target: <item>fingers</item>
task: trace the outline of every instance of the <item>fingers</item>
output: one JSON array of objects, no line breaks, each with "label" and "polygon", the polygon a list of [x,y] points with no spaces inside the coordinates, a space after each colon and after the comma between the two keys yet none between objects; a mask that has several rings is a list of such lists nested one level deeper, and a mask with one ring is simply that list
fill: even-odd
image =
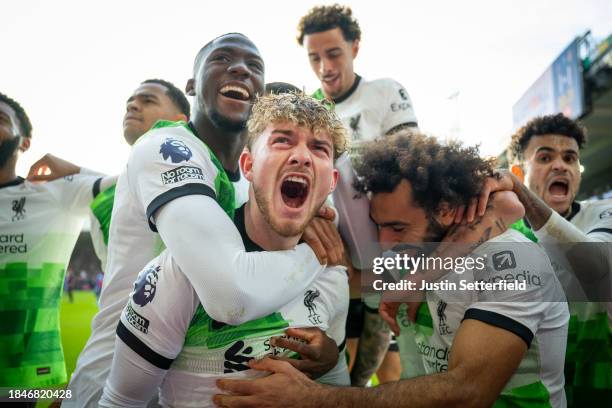
[{"label": "fingers", "polygon": [[314,220],[313,225],[323,243],[324,247],[326,248],[329,265],[336,265],[341,263],[343,258],[344,247],[340,236],[332,222],[323,220]]},{"label": "fingers", "polygon": [[487,179],[484,184],[479,196],[478,203],[478,216],[482,216],[485,214],[486,208],[490,193],[491,193],[492,189],[491,182],[490,184],[491,179]]},{"label": "fingers", "polygon": [[255,398],[247,396],[237,396],[231,395],[215,394],[212,399],[216,406],[224,408],[242,408],[257,407],[257,401]]},{"label": "fingers", "polygon": [[324,265],[328,263],[327,252],[323,244],[312,227],[311,228],[312,222],[306,228],[304,232],[303,237],[304,241],[309,245],[315,254],[320,264]]},{"label": "fingers", "polygon": [[216,382],[218,388],[222,390],[237,394],[248,395],[252,394],[256,389],[256,385],[253,380],[247,380],[225,379],[221,379]]},{"label": "fingers", "polygon": [[299,341],[282,337],[275,337],[271,339],[271,344],[274,346],[283,348],[291,350],[298,353],[301,356],[311,359],[315,358],[317,353],[315,353],[314,348],[306,343]]},{"label": "fingers", "polygon": [[457,207],[457,211],[455,216],[454,223],[459,224],[463,219],[463,217],[465,213],[466,208],[464,205]]},{"label": "fingers", "polygon": [[467,222],[470,223],[474,221],[477,209],[477,207],[478,201],[475,199],[471,199],[467,210]]},{"label": "fingers", "polygon": [[408,308],[408,317],[412,322],[416,322],[416,319],[418,314],[418,310],[422,302],[409,302],[408,304],[407,302]]},{"label": "fingers", "polygon": [[291,365],[284,361],[273,360],[273,359],[267,357],[259,360],[254,359],[249,361],[250,368],[262,371],[267,371],[277,373],[290,373],[293,371],[295,371]]},{"label": "fingers", "polygon": [[315,338],[324,332],[317,328],[289,328],[284,332],[289,336],[301,339],[309,343],[311,343]]},{"label": "fingers", "polygon": [[400,329],[396,319],[397,313],[399,307],[399,303],[393,302],[382,302],[379,308],[379,313],[381,317],[389,326],[396,336],[400,336]]},{"label": "fingers", "polygon": [[316,368],[316,364],[315,364],[310,360],[300,360],[292,358],[282,357],[276,356],[272,356],[271,359],[288,363],[290,365],[304,374],[309,378],[313,379],[314,377],[312,370]]},{"label": "fingers", "polygon": [[332,207],[325,205],[324,205],[319,209],[318,216],[331,222],[333,222],[335,218],[335,211]]}]

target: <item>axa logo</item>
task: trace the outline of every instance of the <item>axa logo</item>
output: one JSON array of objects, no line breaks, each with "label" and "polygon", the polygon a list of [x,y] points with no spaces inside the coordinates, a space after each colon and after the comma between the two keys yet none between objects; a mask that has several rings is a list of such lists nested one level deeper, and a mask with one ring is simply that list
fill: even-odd
[{"label": "axa logo", "polygon": [[134,285],[134,293],[132,297],[133,301],[139,306],[143,307],[152,301],[156,292],[156,287],[158,280],[158,273],[161,267],[158,265],[148,267],[143,272],[142,271]]},{"label": "axa logo", "polygon": [[320,296],[320,291],[316,289],[314,290],[309,290],[305,293],[304,298],[304,303],[309,313],[307,317],[310,322],[314,325],[322,324],[321,316],[316,311],[317,307],[315,303],[315,299]]},{"label": "axa logo", "polygon": [[17,200],[13,200],[12,205],[12,209],[14,213],[12,217],[12,222],[14,222],[20,220],[25,219],[26,209],[25,210],[26,197],[21,197],[21,198]]},{"label": "axa logo", "polygon": [[167,138],[161,146],[160,149],[160,153],[165,161],[166,161],[169,157],[172,163],[179,163],[183,161],[188,161],[192,157],[192,153],[188,146],[182,141],[171,138]]},{"label": "axa logo", "polygon": [[253,348],[249,346],[245,347],[244,341],[240,340],[229,347],[224,354],[225,361],[224,362],[224,373],[229,373],[251,369],[250,368],[247,363],[253,358],[251,355],[253,352]]},{"label": "axa logo", "polygon": [[444,335],[453,334],[447,324],[446,309],[448,305],[445,301],[439,300],[437,307],[437,313],[439,324],[439,334]]}]

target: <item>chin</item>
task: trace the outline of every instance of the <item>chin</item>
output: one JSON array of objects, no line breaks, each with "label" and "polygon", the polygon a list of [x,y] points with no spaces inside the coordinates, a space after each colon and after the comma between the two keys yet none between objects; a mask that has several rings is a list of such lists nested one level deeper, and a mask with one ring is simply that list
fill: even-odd
[{"label": "chin", "polygon": [[210,117],[210,118],[214,125],[218,128],[230,131],[241,131],[245,129],[247,124],[247,119],[242,117],[238,118],[233,118],[223,115],[217,111],[212,111]]}]

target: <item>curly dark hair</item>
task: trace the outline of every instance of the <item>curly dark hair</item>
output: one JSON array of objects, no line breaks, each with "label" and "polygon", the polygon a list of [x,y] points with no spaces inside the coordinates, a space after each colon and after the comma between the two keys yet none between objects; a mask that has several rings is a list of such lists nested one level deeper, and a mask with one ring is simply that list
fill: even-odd
[{"label": "curly dark hair", "polygon": [[30,120],[22,106],[16,101],[12,99],[6,95],[0,92],[0,102],[6,103],[9,106],[14,110],[19,123],[19,128],[22,136],[26,137],[31,138],[32,132],[32,126]]},{"label": "curly dark hair", "polygon": [[190,105],[184,93],[173,84],[172,83],[162,79],[148,79],[142,82],[142,84],[146,84],[150,83],[162,85],[166,88],[166,94],[174,104],[178,110],[182,113],[189,119],[190,115]]},{"label": "curly dark hair", "polygon": [[304,35],[321,32],[333,29],[337,27],[341,29],[344,39],[350,42],[356,40],[360,40],[361,36],[361,30],[357,20],[353,17],[351,8],[347,6],[342,6],[338,4],[319,6],[314,7],[304,16],[300,20],[298,27],[298,35],[297,40],[300,45],[303,45]]},{"label": "curly dark hair", "polygon": [[492,175],[495,163],[495,159],[484,159],[480,157],[478,147],[463,147],[460,141],[452,141],[447,144],[442,144],[434,137],[404,130],[393,135],[364,144],[360,157],[356,160],[355,169],[359,175],[355,185],[358,191],[366,193],[392,192],[404,178],[411,183],[414,200],[430,215],[435,214],[443,203],[447,203],[452,207],[468,204],[470,200],[478,195],[485,178]]},{"label": "curly dark hair", "polygon": [[520,161],[524,159],[523,154],[530,141],[533,136],[551,135],[552,134],[566,136],[575,139],[580,149],[587,141],[587,136],[586,129],[577,121],[572,120],[561,113],[536,117],[529,121],[512,136],[508,151],[509,162]]}]

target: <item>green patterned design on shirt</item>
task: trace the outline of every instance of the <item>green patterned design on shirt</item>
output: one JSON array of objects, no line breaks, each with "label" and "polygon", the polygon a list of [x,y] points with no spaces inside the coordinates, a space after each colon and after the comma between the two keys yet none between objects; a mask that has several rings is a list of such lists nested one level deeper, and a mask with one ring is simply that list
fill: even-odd
[{"label": "green patterned design on shirt", "polygon": [[61,342],[59,319],[59,309],[65,270],[65,265],[57,263],[45,263],[39,268],[31,268],[24,262],[14,262],[0,266],[0,349],[0,387],[15,388],[39,388],[64,383],[67,379]]},{"label": "green patterned design on shirt", "polygon": [[513,388],[509,390],[504,390],[493,405],[494,408],[546,408],[551,406],[549,393],[545,386],[542,382],[538,381],[521,387]]},{"label": "green patterned design on shirt", "polygon": [[524,220],[525,219],[520,219],[513,224],[512,223],[511,228],[522,233],[523,235],[529,239],[534,242],[538,242],[538,240],[531,228],[528,227]]},{"label": "green patterned design on shirt", "polygon": [[184,345],[185,347],[194,346],[203,346],[209,349],[214,349],[226,346],[236,341],[256,337],[261,337],[280,333],[289,327],[289,322],[284,319],[280,313],[274,313],[262,318],[254,320],[235,326],[229,325],[215,321],[207,314],[201,305],[199,305],[189,327]]},{"label": "green patterned design on shirt", "polygon": [[108,246],[109,231],[114,201],[116,185],[114,185],[99,193],[90,205],[93,214],[99,222],[103,236],[104,244]]}]

